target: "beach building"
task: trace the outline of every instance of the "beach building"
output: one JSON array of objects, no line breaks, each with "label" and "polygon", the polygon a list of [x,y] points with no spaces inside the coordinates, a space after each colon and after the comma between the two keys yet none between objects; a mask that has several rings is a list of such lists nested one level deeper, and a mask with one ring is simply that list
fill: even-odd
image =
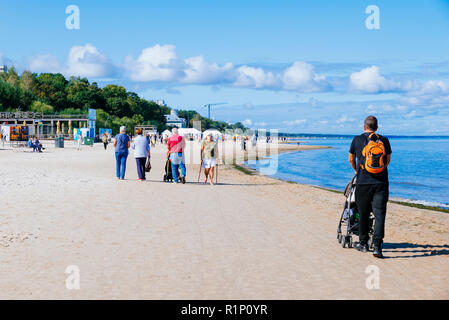
[{"label": "beach building", "polygon": [[87,136],[94,137],[95,135],[96,113],[94,109],[90,109],[88,114],[74,115],[64,115],[58,114],[52,115],[48,115],[38,112],[0,112],[0,122],[3,127],[9,126],[10,127],[25,126],[29,128],[30,134],[36,135],[40,138],[51,138],[57,135],[65,135],[69,137],[72,135],[71,131],[75,123],[87,129],[89,133]]},{"label": "beach building", "polygon": [[184,118],[180,118],[177,110],[173,109],[172,108],[170,115],[165,115],[166,119],[166,123],[168,127],[169,126],[181,128],[186,128],[186,121]]},{"label": "beach building", "polygon": [[153,102],[162,107],[167,107],[167,105],[164,100],[154,100],[150,101]]},{"label": "beach building", "polygon": [[156,126],[152,125],[137,125],[139,126],[135,126],[134,131],[137,129],[141,129],[143,133],[143,135],[158,135],[157,128]]}]

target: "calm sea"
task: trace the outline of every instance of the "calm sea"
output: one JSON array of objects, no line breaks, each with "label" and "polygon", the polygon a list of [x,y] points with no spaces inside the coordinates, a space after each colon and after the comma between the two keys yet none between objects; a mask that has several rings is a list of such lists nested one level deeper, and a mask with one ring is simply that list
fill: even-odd
[{"label": "calm sea", "polygon": [[[389,167],[390,187],[390,197],[406,200],[427,205],[449,208],[449,138],[393,138],[389,139],[393,150],[391,163]],[[348,155],[351,139],[345,138],[339,139],[332,138],[328,139],[301,139],[302,144],[331,146],[331,149],[312,150],[306,151],[285,153],[278,156],[278,171],[272,176],[285,180],[322,187],[343,190],[346,185],[353,175],[353,171],[348,162]],[[261,160],[247,165],[259,170],[267,165],[266,161]]]}]

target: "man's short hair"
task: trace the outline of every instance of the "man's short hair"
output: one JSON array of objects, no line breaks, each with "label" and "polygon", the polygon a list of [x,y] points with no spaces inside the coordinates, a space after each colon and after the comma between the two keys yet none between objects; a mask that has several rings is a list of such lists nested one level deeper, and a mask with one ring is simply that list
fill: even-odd
[{"label": "man's short hair", "polygon": [[121,126],[120,129],[120,133],[126,133],[126,127],[125,126]]},{"label": "man's short hair", "polygon": [[373,131],[376,131],[378,128],[378,121],[376,117],[372,116],[368,116],[365,120],[364,123],[367,129],[369,129]]}]

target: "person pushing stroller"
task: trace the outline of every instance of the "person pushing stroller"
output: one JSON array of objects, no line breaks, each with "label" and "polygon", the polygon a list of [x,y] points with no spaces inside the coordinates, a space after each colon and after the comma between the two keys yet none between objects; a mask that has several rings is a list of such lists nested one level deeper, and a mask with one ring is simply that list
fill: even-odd
[{"label": "person pushing stroller", "polygon": [[369,237],[369,220],[372,209],[374,216],[373,255],[378,258],[383,258],[382,249],[382,245],[384,236],[386,212],[389,195],[389,187],[388,172],[387,168],[390,162],[392,150],[388,138],[382,136],[376,133],[378,126],[377,118],[373,116],[368,116],[364,122],[364,133],[358,136],[354,137],[349,152],[349,160],[350,164],[354,170],[357,178],[357,187],[355,191],[355,200],[359,214],[359,243],[354,247],[361,252],[369,252],[369,247],[368,243]]},{"label": "person pushing stroller", "polygon": [[[183,137],[178,134],[178,129],[173,127],[172,131],[172,135],[167,141],[168,154],[171,164],[173,180],[174,183],[179,183],[179,179],[184,185],[185,183],[186,170],[184,154],[183,154],[185,146],[185,141]],[[178,177],[178,167],[181,171],[180,177]]]}]

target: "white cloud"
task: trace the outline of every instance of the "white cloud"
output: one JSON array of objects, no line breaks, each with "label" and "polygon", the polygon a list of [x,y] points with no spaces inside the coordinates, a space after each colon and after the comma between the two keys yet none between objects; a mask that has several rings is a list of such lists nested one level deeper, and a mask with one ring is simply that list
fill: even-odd
[{"label": "white cloud", "polygon": [[37,55],[33,57],[30,59],[29,68],[32,72],[41,72],[52,73],[63,72],[62,67],[59,61],[56,57],[49,54],[44,54],[46,55]]},{"label": "white cloud", "polygon": [[246,126],[251,126],[252,124],[252,120],[251,119],[247,119],[243,121],[242,124]]},{"label": "white cloud", "polygon": [[238,68],[237,71],[237,77],[234,83],[234,86],[239,87],[254,88],[259,89],[263,88],[272,87],[270,88],[278,87],[278,82],[275,76],[270,72],[266,72],[261,68],[256,68],[244,65]]},{"label": "white cloud", "polygon": [[287,90],[291,90],[305,92],[309,92],[320,91],[328,87],[328,85],[324,76],[316,74],[313,66],[304,62],[296,62],[284,71],[282,78],[283,88]]},{"label": "white cloud", "polygon": [[305,119],[296,119],[298,120],[287,121],[283,121],[283,124],[287,126],[298,126],[306,123],[308,121]]},{"label": "white cloud", "polygon": [[13,63],[13,61],[7,57],[5,56],[1,53],[0,54],[0,65],[12,65]]},{"label": "white cloud", "polygon": [[75,46],[71,48],[66,63],[62,65],[57,58],[51,54],[37,55],[31,58],[28,66],[31,71],[36,72],[57,72],[62,73],[68,76],[73,76],[90,77],[94,78],[107,76],[112,74],[115,68],[106,55],[98,51],[97,48],[89,44],[82,46]]},{"label": "white cloud", "polygon": [[348,117],[347,115],[345,115],[341,116],[338,120],[337,118],[336,123],[343,125],[346,123],[350,123],[356,121],[356,119]]},{"label": "white cloud", "polygon": [[91,77],[102,77],[110,75],[112,72],[113,67],[108,58],[105,54],[99,52],[96,47],[89,44],[82,46],[75,46],[71,48],[68,58],[65,73],[72,76]]},{"label": "white cloud", "polygon": [[174,45],[161,45],[157,44],[155,46],[143,49],[136,61],[130,56],[126,58],[125,64],[125,68],[127,71],[131,80],[140,82],[161,81],[170,81],[175,80],[177,73],[177,58]]},{"label": "white cloud", "polygon": [[221,67],[216,63],[209,63],[205,60],[203,56],[198,56],[196,57],[192,57],[184,60],[185,66],[183,71],[185,75],[181,82],[188,83],[205,84],[221,82],[231,79],[234,67],[232,63],[227,63]]},{"label": "white cloud", "polygon": [[220,65],[214,62],[207,62],[203,56],[190,57],[182,60],[177,57],[175,45],[157,45],[144,49],[138,58],[127,57],[124,66],[130,79],[137,82],[150,82],[154,81],[171,82],[186,84],[229,84],[235,87],[244,88],[297,91],[304,92],[322,91],[328,88],[328,84],[324,76],[316,74],[312,65],[302,62],[296,62],[284,71],[277,73],[267,71],[262,68],[244,65],[236,67],[230,62]]},{"label": "white cloud", "polygon": [[396,82],[392,80],[388,80],[379,73],[379,68],[376,66],[372,66],[361,70],[360,72],[355,72],[350,75],[350,83],[351,87],[357,91],[364,93],[376,93],[392,91],[399,90],[401,87],[400,83]]},{"label": "white cloud", "polygon": [[369,104],[365,110],[365,113],[369,114],[373,114],[378,112],[378,111],[377,107],[371,104],[370,105]]}]

